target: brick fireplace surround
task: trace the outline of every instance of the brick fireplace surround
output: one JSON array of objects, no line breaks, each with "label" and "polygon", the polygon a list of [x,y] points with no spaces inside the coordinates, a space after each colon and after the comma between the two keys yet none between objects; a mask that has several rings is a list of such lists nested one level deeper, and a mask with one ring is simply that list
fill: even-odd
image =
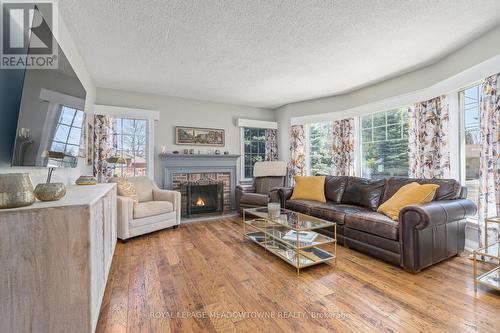
[{"label": "brick fireplace surround", "polygon": [[[214,180],[218,180],[223,181],[223,196],[224,198],[223,209],[225,213],[231,209],[230,202],[231,193],[230,188],[230,173],[220,172],[218,173],[177,173],[173,174],[172,179],[172,190],[181,191],[181,183],[189,181],[196,181],[204,178],[208,178]],[[186,209],[185,194],[181,192],[183,200],[181,201],[182,211],[184,212]]]},{"label": "brick fireplace surround", "polygon": [[[223,180],[224,205],[224,211],[235,210],[235,189],[238,177],[237,171],[238,159],[241,155],[199,155],[171,154],[159,155],[162,160],[163,176],[163,189],[181,190],[180,183],[188,181],[195,181],[205,177],[215,180]],[[184,212],[186,203],[181,201]]]}]

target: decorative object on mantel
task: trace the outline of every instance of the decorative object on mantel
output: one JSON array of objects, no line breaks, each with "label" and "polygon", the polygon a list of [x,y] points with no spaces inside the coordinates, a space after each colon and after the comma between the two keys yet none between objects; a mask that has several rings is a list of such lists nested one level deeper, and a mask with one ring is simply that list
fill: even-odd
[{"label": "decorative object on mantel", "polygon": [[196,145],[219,146],[225,146],[225,129],[201,128],[191,127],[187,127],[175,126],[175,143],[178,145]]},{"label": "decorative object on mantel", "polygon": [[29,173],[9,173],[7,174],[0,174],[0,209],[12,208],[28,206],[34,203],[36,199],[33,191],[33,187],[30,175]]},{"label": "decorative object on mantel", "polygon": [[189,149],[189,154],[192,155],[194,154],[194,149]]},{"label": "decorative object on mantel", "polygon": [[62,183],[51,183],[52,172],[56,169],[53,167],[49,167],[48,175],[46,183],[41,183],[37,185],[34,192],[37,199],[41,201],[55,201],[59,200],[65,196],[66,192],[66,186]]},{"label": "decorative object on mantel", "polygon": [[88,175],[83,175],[79,177],[75,182],[76,185],[95,185],[97,184],[97,180],[94,176]]},{"label": "decorative object on mantel", "polygon": [[224,155],[229,155],[229,151],[224,151]]},{"label": "decorative object on mantel", "polygon": [[184,149],[183,152],[185,154],[189,154],[189,149]]},{"label": "decorative object on mantel", "polygon": [[221,155],[220,150],[215,150],[215,155],[220,155],[220,153]]},{"label": "decorative object on mantel", "polygon": [[179,151],[173,151],[173,154],[179,154]]}]

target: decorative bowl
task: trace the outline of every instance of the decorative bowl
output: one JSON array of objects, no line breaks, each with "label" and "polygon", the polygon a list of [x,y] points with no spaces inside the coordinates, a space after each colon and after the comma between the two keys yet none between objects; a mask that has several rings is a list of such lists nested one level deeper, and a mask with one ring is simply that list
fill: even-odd
[{"label": "decorative bowl", "polygon": [[36,186],[34,193],[37,199],[41,201],[55,201],[59,200],[65,196],[66,192],[66,186],[62,183],[41,183]]}]

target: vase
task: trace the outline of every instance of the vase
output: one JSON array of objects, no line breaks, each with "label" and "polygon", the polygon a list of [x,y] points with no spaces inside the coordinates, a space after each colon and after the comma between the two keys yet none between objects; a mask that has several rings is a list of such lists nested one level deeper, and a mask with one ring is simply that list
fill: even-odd
[{"label": "vase", "polygon": [[10,173],[8,174],[0,174],[0,209],[12,208],[28,206],[35,202],[35,197],[31,178],[29,173]]},{"label": "vase", "polygon": [[66,186],[62,183],[39,183],[36,187],[34,192],[37,199],[41,201],[55,201],[59,200],[65,196],[66,192]]}]

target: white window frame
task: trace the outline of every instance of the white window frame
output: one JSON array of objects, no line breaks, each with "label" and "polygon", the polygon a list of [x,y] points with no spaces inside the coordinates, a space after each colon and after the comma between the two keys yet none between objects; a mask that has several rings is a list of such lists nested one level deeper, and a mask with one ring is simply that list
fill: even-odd
[{"label": "white window frame", "polygon": [[105,105],[94,105],[94,115],[102,115],[120,118],[124,118],[142,120],[148,120],[148,147],[147,151],[148,161],[147,176],[154,180],[155,163],[154,130],[154,123],[160,119],[160,112],[158,111],[143,109],[138,109]]},{"label": "white window frame", "polygon": [[249,183],[254,179],[250,178],[245,178],[245,162],[244,139],[244,128],[271,129],[278,129],[278,123],[273,121],[264,121],[260,120],[248,119],[239,118],[237,121],[237,126],[240,127],[240,156],[241,154],[240,163],[240,176],[239,178],[242,183]]},{"label": "white window frame", "polygon": [[256,127],[240,127],[240,142],[241,148],[240,146],[241,151],[240,166],[241,171],[240,174],[240,179],[242,183],[249,183],[254,179],[252,178],[245,178],[245,160],[244,133],[245,129],[254,129],[265,130],[268,128]]}]

